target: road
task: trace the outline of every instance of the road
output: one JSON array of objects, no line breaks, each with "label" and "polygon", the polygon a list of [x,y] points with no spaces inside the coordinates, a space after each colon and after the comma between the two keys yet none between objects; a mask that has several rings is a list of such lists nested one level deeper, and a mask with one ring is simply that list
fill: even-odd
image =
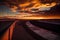
[{"label": "road", "polygon": [[[56,28],[54,29],[54,27],[59,27],[59,26],[53,26],[53,24],[49,23],[49,26],[47,22],[46,23],[44,21],[42,22],[42,20],[39,20],[39,21],[41,21],[41,22],[39,22],[39,24],[41,24],[41,25],[38,25],[36,26],[36,23],[38,23],[38,20],[34,21],[34,20],[14,20],[14,21],[9,21],[8,23],[10,22],[12,22],[10,26],[9,25],[6,31],[4,32],[4,34],[2,35],[2,40],[5,40],[6,39],[6,40],[9,40],[10,39],[10,40],[59,40],[60,39],[60,34],[59,34],[59,31],[58,28],[57,29]],[[7,21],[3,21],[1,20],[2,23],[5,24],[5,22],[7,22]],[[52,30],[51,29],[54,29],[54,31]],[[31,22],[33,22],[32,24]],[[57,25],[56,23],[55,25]],[[48,25],[47,27],[46,25]],[[47,24],[45,25],[45,24]],[[40,26],[38,27],[38,26]],[[46,28],[48,28],[46,29]],[[42,22],[42,23],[41,23]],[[42,24],[43,23],[43,24]],[[8,25],[8,24],[7,24]],[[6,26],[6,25],[5,25]],[[44,26],[43,26],[44,25]],[[50,25],[51,25],[51,26]],[[50,28],[50,29],[49,29]],[[59,28],[60,29],[60,28]]]}]

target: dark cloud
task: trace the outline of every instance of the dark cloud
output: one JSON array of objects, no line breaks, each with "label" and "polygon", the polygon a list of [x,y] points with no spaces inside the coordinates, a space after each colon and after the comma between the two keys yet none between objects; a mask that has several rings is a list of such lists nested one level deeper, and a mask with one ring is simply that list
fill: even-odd
[{"label": "dark cloud", "polygon": [[[21,4],[27,2],[31,2],[33,0],[0,0],[0,6],[2,4],[3,5],[4,4],[15,5]],[[56,2],[60,3],[60,0],[38,0],[42,3],[47,3]]]},{"label": "dark cloud", "polygon": [[55,2],[60,3],[60,0],[40,0],[42,4],[43,3],[50,3]]},{"label": "dark cloud", "polygon": [[55,6],[53,7],[52,7],[50,11],[53,12],[58,13],[56,14],[60,14],[60,4]]}]

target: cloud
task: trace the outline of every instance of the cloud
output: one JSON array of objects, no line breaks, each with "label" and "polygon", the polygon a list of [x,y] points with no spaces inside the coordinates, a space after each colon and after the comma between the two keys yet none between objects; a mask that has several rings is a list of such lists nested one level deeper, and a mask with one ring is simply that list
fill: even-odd
[{"label": "cloud", "polygon": [[[9,9],[10,7],[12,11],[15,12],[18,10],[25,9],[26,8],[30,8],[38,6],[37,7],[41,6],[41,4],[43,4],[55,2],[60,2],[59,0],[2,0],[0,3],[0,5],[5,5],[9,7]],[[42,9],[42,8],[41,7],[41,9]],[[44,9],[45,9],[45,8],[44,7]]]}]

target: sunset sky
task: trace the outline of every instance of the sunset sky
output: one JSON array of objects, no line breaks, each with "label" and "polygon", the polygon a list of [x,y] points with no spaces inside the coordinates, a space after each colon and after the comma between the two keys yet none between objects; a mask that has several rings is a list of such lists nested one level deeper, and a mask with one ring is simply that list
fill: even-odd
[{"label": "sunset sky", "polygon": [[12,12],[9,7],[5,6],[6,5],[1,5],[0,8],[0,16],[9,15],[15,15],[19,12]]},{"label": "sunset sky", "polygon": [[[43,0],[44,1],[40,0],[22,0],[24,1],[20,0],[0,0],[0,16],[3,16],[8,14],[9,15],[15,15],[19,13],[18,10],[21,10],[22,8],[22,10],[26,8],[29,8],[27,9],[31,8],[40,8],[40,10],[47,10],[45,9],[50,10],[51,11],[52,9],[52,12],[59,14],[60,14],[60,10],[59,12],[60,8],[60,3],[59,3],[60,1],[58,0],[49,0],[51,1],[47,0],[49,1],[45,0],[47,1]],[[55,6],[57,2],[58,5],[59,4],[59,7],[55,7],[55,8],[52,6]],[[51,10],[50,9],[50,7],[53,7]],[[49,3],[51,3],[51,6],[50,5]],[[42,5],[39,4],[43,3],[42,4]],[[48,5],[50,6],[45,6]],[[56,3],[55,4],[55,2],[56,2]],[[36,7],[36,6],[37,6],[38,7]]]}]

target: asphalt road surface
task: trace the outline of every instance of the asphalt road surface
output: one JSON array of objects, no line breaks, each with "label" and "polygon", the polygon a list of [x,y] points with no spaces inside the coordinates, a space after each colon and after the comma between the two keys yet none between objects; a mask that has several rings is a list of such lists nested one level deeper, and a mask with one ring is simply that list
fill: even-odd
[{"label": "asphalt road surface", "polygon": [[[6,40],[7,39],[7,40],[60,40],[60,31],[59,30],[60,30],[59,26],[60,27],[60,21],[58,20],[57,21],[56,20],[53,20],[52,22],[48,20],[13,20],[12,22],[11,20],[4,20],[2,21],[2,20],[0,21],[0,25],[2,25],[2,26],[0,26],[1,28],[0,28],[0,33],[2,33],[3,32],[2,36],[0,36],[0,38],[1,40]],[[6,36],[6,34],[9,34]],[[5,31],[5,30],[7,30]],[[56,22],[55,22],[56,21]],[[3,25],[2,24],[3,24]],[[2,29],[2,30],[1,29]],[[1,34],[0,34],[1,35]]]}]

